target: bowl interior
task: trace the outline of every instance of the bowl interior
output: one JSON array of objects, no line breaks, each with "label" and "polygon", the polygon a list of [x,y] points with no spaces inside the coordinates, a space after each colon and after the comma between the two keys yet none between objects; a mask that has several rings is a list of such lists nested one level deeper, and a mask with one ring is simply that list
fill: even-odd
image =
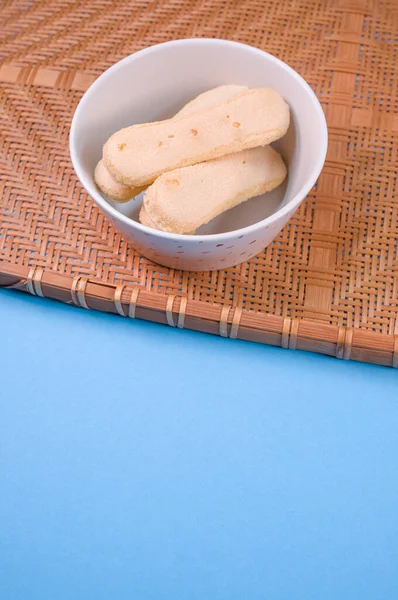
[{"label": "bowl interior", "polygon": [[103,74],[86,93],[75,115],[71,143],[79,169],[79,176],[90,195],[105,209],[111,205],[119,212],[137,221],[143,195],[125,204],[114,203],[101,194],[95,185],[93,175],[95,166],[102,155],[102,147],[111,134],[119,129],[133,124],[159,120],[173,116],[183,105],[202,92],[222,84],[238,84],[253,87],[272,87],[283,96],[291,107],[291,125],[287,134],[273,145],[282,155],[288,167],[288,180],[274,191],[255,198],[223,214],[199,230],[199,234],[213,234],[236,230],[258,222],[268,217],[290,202],[308,183],[313,176],[313,169],[323,151],[323,116],[316,109],[316,99],[311,91],[293,71],[269,55],[251,47],[219,40],[196,39],[180,41],[156,46],[126,58]]}]

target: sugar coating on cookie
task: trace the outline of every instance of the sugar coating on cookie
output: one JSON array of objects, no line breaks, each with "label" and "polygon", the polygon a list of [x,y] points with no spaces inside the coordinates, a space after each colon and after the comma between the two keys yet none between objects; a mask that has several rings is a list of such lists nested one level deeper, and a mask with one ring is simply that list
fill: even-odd
[{"label": "sugar coating on cookie", "polygon": [[229,100],[235,96],[250,89],[246,86],[234,85],[226,85],[222,86],[219,86],[210,90],[206,91],[199,95],[187,104],[176,114],[174,118],[188,115],[198,111],[210,108]]},{"label": "sugar coating on cookie", "polygon": [[280,155],[270,145],[246,150],[207,162],[174,170],[160,176],[146,191],[140,217],[142,224],[165,231],[180,234],[194,233],[197,229],[225,211],[251,198],[273,189],[283,182],[287,173],[286,167]]},{"label": "sugar coating on cookie", "polygon": [[134,126],[123,129],[114,134],[105,145],[103,153],[107,168],[115,179],[125,185],[144,185],[152,183],[162,173],[186,166],[191,165],[250,148],[268,144],[284,135],[289,127],[289,107],[275,90],[263,88],[245,90],[220,104],[184,116],[143,126]]},{"label": "sugar coating on cookie", "polygon": [[[223,85],[206,91],[199,95],[187,104],[176,114],[174,118],[194,113],[199,110],[205,109],[216,105],[227,100],[248,89],[246,86],[232,85]],[[94,176],[95,182],[101,191],[110,198],[118,202],[125,202],[131,199],[140,193],[145,187],[140,188],[134,187],[120,183],[112,176],[106,167],[104,160],[102,158],[97,165]]]}]

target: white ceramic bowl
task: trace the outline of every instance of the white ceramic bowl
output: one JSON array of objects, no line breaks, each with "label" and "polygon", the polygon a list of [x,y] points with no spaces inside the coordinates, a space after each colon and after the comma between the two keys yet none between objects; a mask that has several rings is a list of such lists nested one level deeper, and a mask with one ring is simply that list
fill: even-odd
[{"label": "white ceramic bowl", "polygon": [[[235,42],[213,39],[188,39],[169,42],[142,50],[120,61],[101,75],[86,92],[78,106],[73,119],[70,134],[70,153],[75,170],[83,186],[99,207],[140,253],[151,260],[170,267],[200,271],[226,268],[247,260],[262,251],[275,237],[287,222],[315,183],[324,163],[327,147],[327,127],[322,109],[315,95],[305,81],[291,68],[276,58],[258,49]],[[199,230],[198,234],[184,236],[157,231],[140,224],[138,218],[142,197],[123,204],[118,204],[111,201],[97,189],[93,176],[95,166],[102,154],[102,146],[113,132],[132,124],[153,121],[171,117],[186,103],[202,92],[223,84],[238,84],[253,87],[272,87],[283,96],[291,108],[291,125],[287,134],[273,145],[283,156],[288,168],[288,181],[272,192],[248,201],[220,216]]]}]

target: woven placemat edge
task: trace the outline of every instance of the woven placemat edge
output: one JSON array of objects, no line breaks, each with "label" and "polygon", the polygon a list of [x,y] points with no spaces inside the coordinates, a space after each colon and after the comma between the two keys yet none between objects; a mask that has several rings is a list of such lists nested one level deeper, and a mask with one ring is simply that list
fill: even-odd
[{"label": "woven placemat edge", "polygon": [[387,366],[398,367],[398,335],[385,334],[315,321],[307,318],[290,318],[246,310],[236,306],[213,304],[188,298],[182,294],[163,294],[138,286],[109,284],[98,279],[79,276],[73,277],[39,267],[31,268],[0,260],[0,287],[22,291],[35,295],[57,300],[83,308],[118,314],[125,317],[136,318],[212,334],[291,349],[299,349],[347,360],[352,360]]}]

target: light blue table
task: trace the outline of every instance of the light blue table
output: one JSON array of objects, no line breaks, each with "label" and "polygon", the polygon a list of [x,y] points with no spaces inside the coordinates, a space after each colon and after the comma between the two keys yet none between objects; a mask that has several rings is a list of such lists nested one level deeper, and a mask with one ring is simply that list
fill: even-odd
[{"label": "light blue table", "polygon": [[392,600],[398,597],[398,374],[393,370],[213,337],[79,309],[17,293],[0,291],[1,370],[0,471],[0,600],[161,600],[280,600]]}]

